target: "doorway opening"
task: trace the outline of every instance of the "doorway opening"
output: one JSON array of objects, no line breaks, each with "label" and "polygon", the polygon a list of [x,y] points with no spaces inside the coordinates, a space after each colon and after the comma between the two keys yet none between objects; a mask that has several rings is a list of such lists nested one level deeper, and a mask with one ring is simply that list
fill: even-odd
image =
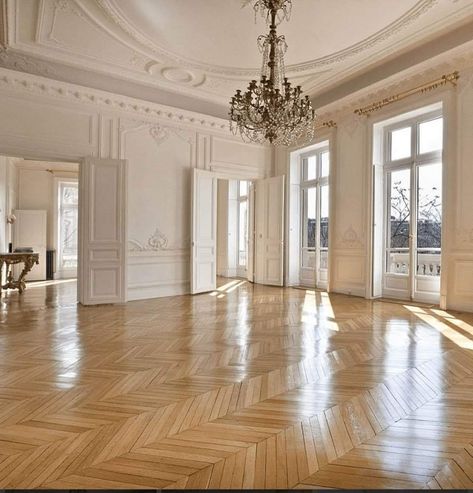
[{"label": "doorway opening", "polygon": [[[194,169],[192,176],[191,269],[191,294],[197,294],[216,290],[218,271],[228,277],[246,277],[249,281],[261,284],[280,286],[284,284],[284,230],[285,176],[247,180],[238,179],[233,180],[212,171]],[[221,227],[217,228],[218,210],[225,211],[220,217]],[[220,198],[218,192],[218,179],[222,179]],[[221,207],[217,207],[220,200]]]},{"label": "doorway opening", "polygon": [[[29,296],[37,302],[50,298],[53,291],[56,299],[69,303],[77,303],[78,227],[79,192],[78,192],[79,164],[73,162],[45,161],[2,155],[0,159],[0,222],[1,226],[0,253],[32,251],[37,254],[39,263],[33,266],[26,276],[26,292],[20,296],[27,299],[29,291],[35,291]],[[20,263],[12,266],[11,272],[14,280],[18,279],[24,265]],[[13,300],[19,293],[15,290],[2,290],[2,294],[6,294]],[[6,284],[6,265],[2,273],[2,285]]]},{"label": "doorway opening", "polygon": [[288,212],[289,228],[288,285],[325,289],[328,289],[329,271],[329,192],[330,158],[329,141],[324,141],[310,147],[291,154],[290,165],[289,214]]},{"label": "doorway opening", "polygon": [[250,252],[250,221],[250,217],[249,196],[253,186],[251,181],[245,180],[218,179],[217,190],[217,276],[224,278],[236,278],[253,280],[253,272],[249,272],[253,264],[249,259],[253,255],[253,251]]},{"label": "doorway opening", "polygon": [[433,303],[438,303],[440,298],[442,235],[442,192],[444,128],[441,103],[379,123],[374,126],[375,151],[374,182],[373,294],[379,296]]}]

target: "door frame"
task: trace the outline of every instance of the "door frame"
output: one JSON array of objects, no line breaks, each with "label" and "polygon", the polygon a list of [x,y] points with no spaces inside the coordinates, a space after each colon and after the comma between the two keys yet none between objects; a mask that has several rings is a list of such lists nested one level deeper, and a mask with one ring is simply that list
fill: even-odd
[{"label": "door frame", "polygon": [[[66,153],[62,152],[57,154],[41,153],[32,152],[30,148],[26,146],[4,147],[0,146],[0,155],[16,158],[29,159],[37,161],[50,162],[67,162],[74,163],[79,165],[79,175],[80,177],[81,170],[86,159],[102,159],[93,155],[77,155],[73,153]],[[84,261],[82,247],[83,228],[90,226],[86,212],[86,205],[83,199],[85,194],[84,188],[79,177],[79,201],[78,210],[79,208],[78,241],[78,255],[77,278],[77,303],[86,298],[84,278],[86,271],[82,266]],[[124,297],[124,302],[127,302],[127,248],[125,248],[125,254],[122,260],[121,266],[125,274]],[[125,189],[127,188],[128,178],[126,175],[125,180]],[[127,216],[125,213],[125,222]]]}]

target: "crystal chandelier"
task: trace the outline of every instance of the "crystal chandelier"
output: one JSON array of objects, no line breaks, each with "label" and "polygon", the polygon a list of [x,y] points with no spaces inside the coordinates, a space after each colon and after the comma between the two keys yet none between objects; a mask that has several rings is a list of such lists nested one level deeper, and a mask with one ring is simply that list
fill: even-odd
[{"label": "crystal chandelier", "polygon": [[297,143],[307,143],[313,139],[315,114],[308,96],[302,97],[301,85],[294,88],[285,76],[284,58],[287,48],[285,37],[277,35],[276,27],[283,20],[289,20],[292,7],[292,0],[253,0],[255,13],[259,13],[266,18],[270,28],[269,34],[258,36],[258,46],[263,55],[263,60],[260,81],[251,80],[246,91],[237,90],[230,103],[230,128],[234,134],[240,133],[244,141],[288,146]]}]

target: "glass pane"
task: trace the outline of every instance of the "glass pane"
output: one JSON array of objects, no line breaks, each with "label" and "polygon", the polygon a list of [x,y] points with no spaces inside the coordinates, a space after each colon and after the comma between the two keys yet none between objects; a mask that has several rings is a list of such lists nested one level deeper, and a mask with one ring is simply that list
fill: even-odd
[{"label": "glass pane", "polygon": [[441,252],[438,250],[429,250],[418,250],[417,255],[417,275],[422,275],[433,276],[437,277],[440,276],[441,270]]},{"label": "glass pane", "polygon": [[439,276],[440,274],[440,265],[442,225],[442,167],[441,162],[429,165],[421,166],[418,169],[418,186],[417,197],[418,201],[417,222],[417,245],[418,249],[417,258],[417,274]]},{"label": "glass pane", "polygon": [[312,187],[303,191],[303,213],[304,211],[303,220],[303,247],[315,248],[316,244],[316,188]]},{"label": "glass pane", "polygon": [[388,243],[390,248],[409,248],[410,222],[410,169],[391,172],[389,204],[388,203],[389,213],[389,239]]},{"label": "glass pane", "polygon": [[247,196],[248,194],[248,181],[240,181],[239,184],[239,196],[242,197]]},{"label": "glass pane", "polygon": [[328,247],[328,239],[329,217],[329,193],[328,186],[326,185],[321,187],[321,199],[320,222],[320,247],[324,248]]},{"label": "glass pane", "polygon": [[325,177],[329,175],[330,160],[328,151],[321,153],[321,177]]},{"label": "glass pane", "polygon": [[311,180],[315,179],[317,175],[316,170],[316,156],[314,155],[306,159],[306,174],[305,179],[307,180]]},{"label": "glass pane", "polygon": [[247,260],[247,201],[239,202],[239,237],[238,241],[239,247],[239,266],[246,266]]},{"label": "glass pane", "polygon": [[396,160],[409,157],[411,156],[411,127],[408,127],[400,129],[391,132],[391,160]]},{"label": "glass pane", "polygon": [[64,208],[61,213],[60,222],[60,226],[61,256],[60,254],[61,262],[61,269],[69,268],[73,268],[77,267],[77,248],[78,218],[78,212],[77,208]]},{"label": "glass pane", "polygon": [[420,154],[434,151],[441,150],[443,146],[443,118],[437,118],[437,119],[425,122],[419,124],[419,150]]},{"label": "glass pane", "polygon": [[320,269],[328,269],[328,250],[321,250],[320,253]]},{"label": "glass pane", "polygon": [[304,268],[315,269],[315,249],[303,249],[302,252],[302,265]]},{"label": "glass pane", "polygon": [[73,205],[77,205],[78,203],[78,185],[74,184],[68,184],[66,185],[62,185],[62,203],[64,204]]},{"label": "glass pane", "polygon": [[406,249],[388,250],[387,255],[387,263],[386,270],[388,273],[403,274],[409,274],[409,250],[407,247]]}]

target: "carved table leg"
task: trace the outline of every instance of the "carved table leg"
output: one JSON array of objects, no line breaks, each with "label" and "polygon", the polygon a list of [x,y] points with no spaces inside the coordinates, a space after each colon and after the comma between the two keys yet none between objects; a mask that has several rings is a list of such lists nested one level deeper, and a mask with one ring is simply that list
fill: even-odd
[{"label": "carved table leg", "polygon": [[26,258],[24,263],[24,267],[19,277],[17,283],[16,281],[19,291],[21,295],[26,288],[26,284],[24,280],[25,277],[27,273],[31,270],[35,263],[38,263],[32,258]]}]

